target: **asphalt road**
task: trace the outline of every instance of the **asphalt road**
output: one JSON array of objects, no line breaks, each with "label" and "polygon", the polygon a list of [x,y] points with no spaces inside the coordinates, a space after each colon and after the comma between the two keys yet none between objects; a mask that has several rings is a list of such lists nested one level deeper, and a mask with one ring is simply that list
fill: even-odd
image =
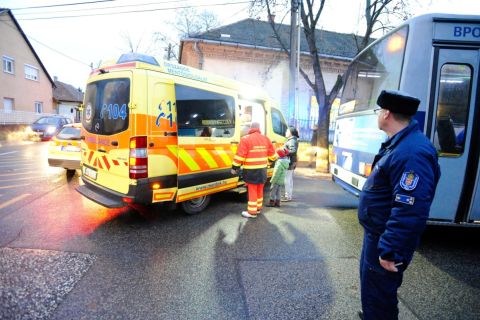
[{"label": "asphalt road", "polygon": [[[46,166],[46,143],[0,147],[0,319],[356,319],[356,312],[359,308],[358,267],[362,233],[356,218],[357,199],[326,179],[315,175],[309,169],[299,169],[295,178],[295,201],[283,204],[281,208],[266,209],[257,220],[247,220],[239,215],[246,206],[245,196],[229,193],[216,195],[205,212],[195,216],[188,216],[179,211],[166,211],[160,208],[130,208],[107,210],[80,196],[74,189],[79,183],[78,175],[68,180],[63,170]],[[400,319],[480,319],[480,248],[480,229],[473,230],[429,227],[412,264],[406,272],[404,283],[399,293],[401,313]]]}]

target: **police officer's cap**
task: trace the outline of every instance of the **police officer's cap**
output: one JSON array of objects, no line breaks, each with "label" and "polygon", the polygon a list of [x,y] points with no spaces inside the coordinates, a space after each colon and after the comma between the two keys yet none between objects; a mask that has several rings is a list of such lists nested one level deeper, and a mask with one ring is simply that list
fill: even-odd
[{"label": "police officer's cap", "polygon": [[405,93],[400,91],[392,90],[382,90],[382,91],[377,100],[377,105],[384,109],[390,110],[391,112],[403,114],[410,116],[413,116],[416,112],[419,106],[420,100]]}]

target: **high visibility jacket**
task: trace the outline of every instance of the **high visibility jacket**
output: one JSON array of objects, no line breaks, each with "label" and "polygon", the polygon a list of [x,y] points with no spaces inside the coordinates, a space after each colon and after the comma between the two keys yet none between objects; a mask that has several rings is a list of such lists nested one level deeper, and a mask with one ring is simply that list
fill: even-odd
[{"label": "high visibility jacket", "polygon": [[269,138],[261,134],[259,129],[255,128],[254,129],[250,129],[248,135],[244,136],[240,141],[237,152],[233,159],[232,166],[233,169],[238,170],[243,165],[243,177],[246,183],[260,184],[266,182],[266,170],[269,158],[272,162],[275,158],[275,151],[273,145],[269,139]]}]

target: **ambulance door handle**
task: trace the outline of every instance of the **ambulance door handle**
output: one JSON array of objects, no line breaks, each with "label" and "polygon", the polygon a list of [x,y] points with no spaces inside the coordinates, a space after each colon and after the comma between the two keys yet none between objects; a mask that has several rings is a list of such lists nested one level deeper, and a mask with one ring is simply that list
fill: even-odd
[{"label": "ambulance door handle", "polygon": [[273,144],[277,143],[276,142],[274,139],[272,142],[271,140],[272,144]]},{"label": "ambulance door handle", "polygon": [[111,144],[113,146],[118,146],[118,141],[112,141]]},{"label": "ambulance door handle", "polygon": [[237,141],[231,141],[231,144],[239,144],[239,142]]},{"label": "ambulance door handle", "polygon": [[96,150],[99,152],[107,153],[106,152],[106,150],[102,149],[101,150],[100,148]]}]

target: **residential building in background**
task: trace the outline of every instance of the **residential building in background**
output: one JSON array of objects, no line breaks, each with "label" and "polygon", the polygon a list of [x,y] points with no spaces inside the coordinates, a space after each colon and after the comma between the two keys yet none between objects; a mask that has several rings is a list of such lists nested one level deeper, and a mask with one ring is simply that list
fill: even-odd
[{"label": "residential building in background", "polygon": [[2,60],[2,69],[0,73],[0,123],[31,123],[42,114],[56,113],[53,107],[53,89],[54,83],[31,44],[10,10],[0,8],[0,33],[1,37],[0,46],[0,57]]},{"label": "residential building in background", "polygon": [[[283,50],[275,35],[269,22],[252,19],[246,19],[241,21],[189,37],[181,40],[179,63],[219,74],[247,83],[264,88],[279,104],[289,123],[297,126],[303,139],[309,139],[312,125],[318,119],[318,105],[313,91],[300,74],[298,89],[298,105],[296,111],[289,107],[289,60],[287,55]],[[338,75],[342,75],[358,51],[353,34],[345,34],[322,30],[317,30],[316,36],[323,75],[327,92],[333,87]],[[303,29],[300,32],[300,66],[309,76],[312,81],[314,80],[311,58]],[[274,24],[284,44],[288,47],[290,36],[290,25]]]},{"label": "residential building in background", "polygon": [[54,78],[53,98],[54,104],[54,109],[58,114],[63,115],[70,118],[75,122],[80,122],[80,115],[79,108],[83,101],[83,97],[84,95],[80,88],[77,89],[71,85],[64,83],[60,81],[55,77]]}]

